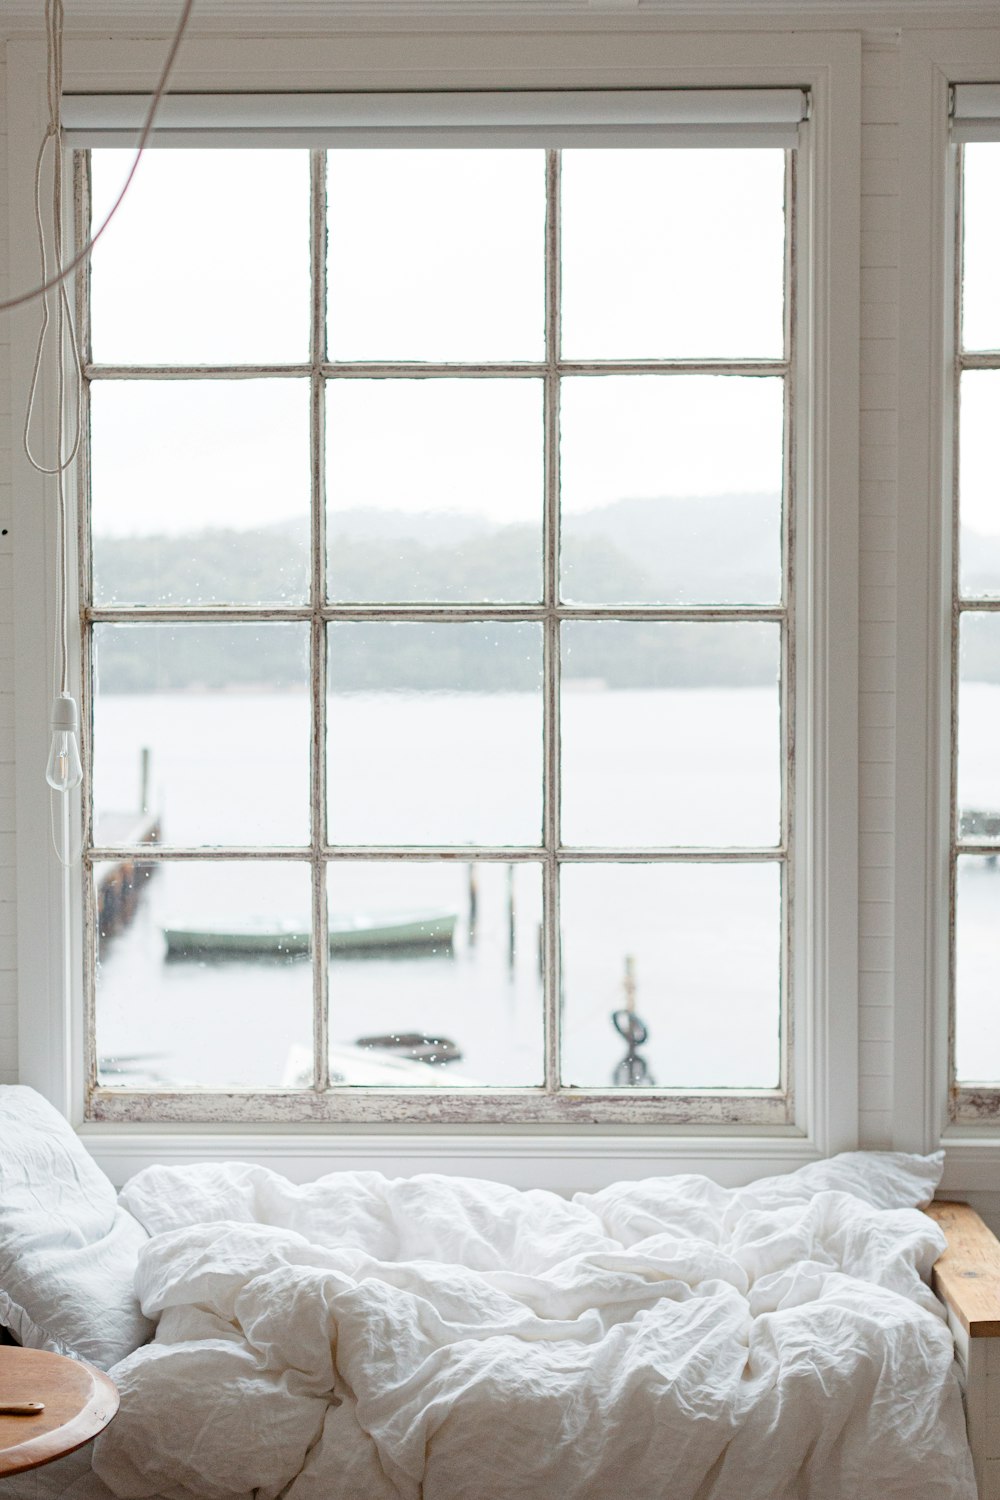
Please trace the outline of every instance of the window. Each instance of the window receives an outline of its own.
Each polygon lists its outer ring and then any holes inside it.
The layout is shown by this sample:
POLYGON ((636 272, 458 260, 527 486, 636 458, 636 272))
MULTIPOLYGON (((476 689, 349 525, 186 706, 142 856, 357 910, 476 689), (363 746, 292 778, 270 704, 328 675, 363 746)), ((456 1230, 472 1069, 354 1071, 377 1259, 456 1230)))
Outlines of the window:
MULTIPOLYGON (((236 1118, 739 1121, 780 1124, 791 1120, 795 686, 793 664, 795 127, 784 123, 779 143, 733 147, 733 129, 711 144, 540 145, 160 150, 150 155, 119 223, 94 254, 87 313, 90 438, 84 553, 85 679, 90 741, 86 838, 90 1108, 96 1117, 198 1118, 223 1095, 236 1118)), ((123 173, 122 153, 100 147, 79 158, 81 198, 98 222, 123 173)))
POLYGON ((951 1058, 952 1114, 957 1121, 987 1118, 1000 1113, 1000 1020, 997 1013, 998 908, 997 865, 1000 854, 1000 775, 997 760, 997 713, 1000 702, 1000 508, 997 503, 997 421, 1000 414, 1000 308, 996 272, 1000 241, 1000 88, 961 86, 956 90, 957 254, 955 329, 955 488, 952 669, 953 677, 953 769, 951 880, 954 916, 951 961, 954 1026, 951 1058))

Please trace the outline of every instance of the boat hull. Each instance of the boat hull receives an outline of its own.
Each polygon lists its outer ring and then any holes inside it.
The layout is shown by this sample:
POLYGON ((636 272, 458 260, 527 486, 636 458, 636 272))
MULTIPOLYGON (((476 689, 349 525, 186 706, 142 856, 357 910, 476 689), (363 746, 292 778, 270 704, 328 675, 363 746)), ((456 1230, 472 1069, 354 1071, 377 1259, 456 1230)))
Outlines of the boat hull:
MULTIPOLYGON (((281 959, 306 956, 311 952, 312 942, 310 932, 290 925, 213 929, 177 926, 165 928, 166 956, 170 960, 207 958, 232 959, 266 957, 281 959)), ((357 919, 341 924, 332 923, 328 935, 330 954, 375 954, 403 950, 451 950, 457 918, 454 913, 416 913, 411 915, 373 920, 357 919)))

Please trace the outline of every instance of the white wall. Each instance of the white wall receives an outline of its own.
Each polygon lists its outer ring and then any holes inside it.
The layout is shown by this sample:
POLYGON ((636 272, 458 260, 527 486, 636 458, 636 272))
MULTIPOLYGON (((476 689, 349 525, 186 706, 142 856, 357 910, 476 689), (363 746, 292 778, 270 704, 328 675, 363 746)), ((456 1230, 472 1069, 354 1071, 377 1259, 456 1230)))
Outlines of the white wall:
MULTIPOLYGON (((12 419, 8 320, 0 316, 0 1084, 17 1081, 16 923, 14 853, 15 814, 14 803, 13 626, 12 580, 14 539, 11 533, 12 493, 10 462, 12 419)), ((0 225, 7 224, 6 160, 6 60, 0 56, 0 225)), ((7 294, 8 280, 4 236, 0 236, 0 299, 7 294)))
MULTIPOLYGON (((899 202, 900 36, 895 28, 863 32, 861 397, 860 716, 861 795, 860 834, 860 1015, 861 1132, 865 1146, 891 1145, 892 966, 894 905, 892 846, 894 808, 896 585, 899 202)), ((16 1046, 13 851, 14 834, 12 694, 12 536, 0 537, 0 1082, 16 1080, 16 1046)), ((0 318, 0 528, 10 525, 10 429, 19 427, 23 392, 10 392, 6 319, 0 318)), ((0 141, 0 205, 5 204, 4 149, 0 141)), ((0 237, 0 292, 6 285, 3 241, 0 237)), ((809 25, 821 23, 813 12, 809 25)))
POLYGON ((860 516, 860 787, 859 966, 860 1128, 865 1146, 891 1145, 892 1082, 891 1078, 893 905, 892 834, 893 813, 895 589, 896 470, 899 180, 898 133, 900 59, 896 33, 868 33, 862 52, 862 114, 860 516))

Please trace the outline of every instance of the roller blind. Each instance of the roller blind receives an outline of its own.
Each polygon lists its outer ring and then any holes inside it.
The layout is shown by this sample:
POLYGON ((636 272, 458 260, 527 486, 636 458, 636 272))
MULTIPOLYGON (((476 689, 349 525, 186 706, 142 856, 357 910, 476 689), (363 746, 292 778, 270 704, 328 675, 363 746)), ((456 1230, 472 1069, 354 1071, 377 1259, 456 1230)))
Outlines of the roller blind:
POLYGON ((959 143, 982 141, 1000 141, 1000 83, 956 85, 953 91, 953 116, 952 129, 953 139, 959 143))
MULTIPOLYGON (((243 94, 171 94, 162 102, 152 145, 165 147, 208 146, 372 147, 381 145, 534 147, 761 146, 794 147, 808 110, 808 93, 801 88, 753 90, 712 89, 410 93, 243 94)), ((70 94, 62 100, 65 144, 81 148, 134 145, 149 105, 142 94, 70 94)))

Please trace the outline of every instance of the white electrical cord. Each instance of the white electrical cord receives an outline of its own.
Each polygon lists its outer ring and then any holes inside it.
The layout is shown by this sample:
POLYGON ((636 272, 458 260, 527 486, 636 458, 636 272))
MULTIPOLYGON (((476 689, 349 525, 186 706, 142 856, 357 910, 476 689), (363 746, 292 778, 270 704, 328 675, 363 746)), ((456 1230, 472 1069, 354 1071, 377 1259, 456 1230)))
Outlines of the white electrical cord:
POLYGON ((81 779, 76 733, 79 711, 69 691, 69 559, 67 543, 66 473, 79 452, 83 423, 83 372, 79 344, 70 306, 66 280, 88 256, 124 201, 150 136, 195 0, 185 0, 161 76, 155 88, 133 162, 122 187, 103 223, 67 265, 63 259, 64 206, 61 107, 63 73, 64 0, 44 0, 47 51, 47 91, 49 119, 36 162, 34 178, 34 210, 39 249, 41 280, 38 286, 0 304, 0 313, 41 298, 43 313, 29 387, 22 438, 24 451, 31 466, 43 476, 55 477, 57 492, 56 549, 56 628, 53 641, 53 704, 50 728, 54 737, 46 775, 54 794, 50 795, 50 831, 57 858, 66 869, 76 864, 82 850, 78 821, 76 845, 70 850, 68 796, 81 779), (33 452, 31 432, 46 346, 52 322, 49 295, 55 294, 55 338, 57 381, 55 453, 48 463, 33 452), (42 199, 42 184, 46 155, 52 155, 52 221, 50 226, 54 274, 50 277, 42 199), (69 365, 75 385, 75 419, 72 440, 67 449, 69 365), (56 811, 60 814, 62 837, 56 831, 56 811))
POLYGON ((40 283, 29 290, 0 302, 0 314, 39 299, 66 280, 88 257, 116 214, 130 187, 139 163, 152 134, 159 106, 166 92, 170 76, 193 9, 194 0, 184 0, 181 15, 168 52, 164 67, 152 95, 149 109, 140 136, 135 157, 121 189, 109 212, 97 230, 59 273, 49 279, 44 274, 40 283))

